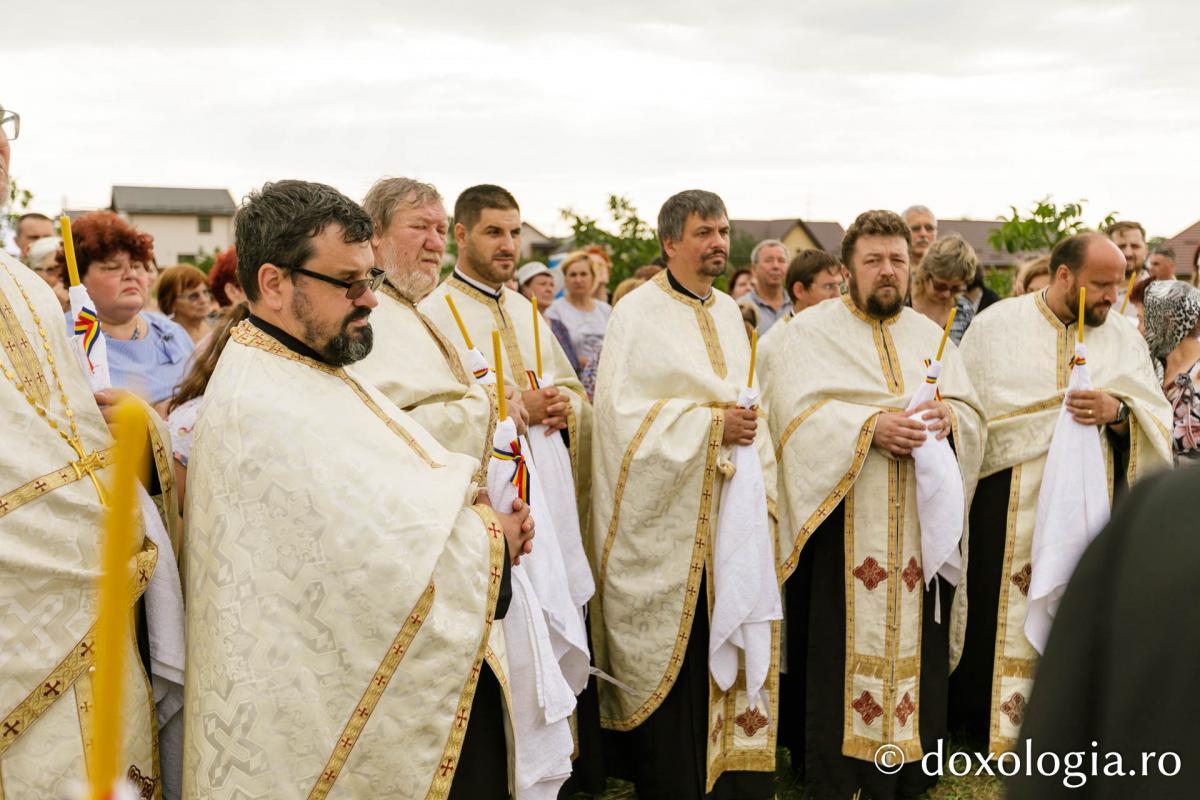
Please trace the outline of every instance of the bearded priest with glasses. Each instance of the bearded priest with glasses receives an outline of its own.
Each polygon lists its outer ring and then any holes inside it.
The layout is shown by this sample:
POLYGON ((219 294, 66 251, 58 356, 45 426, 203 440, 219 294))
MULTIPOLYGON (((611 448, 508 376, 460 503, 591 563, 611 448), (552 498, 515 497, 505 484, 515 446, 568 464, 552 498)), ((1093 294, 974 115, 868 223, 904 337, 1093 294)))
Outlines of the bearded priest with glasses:
POLYGON ((486 663, 493 624, 508 609, 510 560, 526 550, 533 532, 527 509, 518 501, 509 515, 475 501, 478 458, 454 454, 353 370, 373 347, 371 315, 384 274, 373 268, 372 220, 359 206, 327 185, 281 180, 251 194, 235 219, 240 279, 251 315, 235 328, 207 387, 195 431, 189 473, 186 545, 188 625, 185 796, 224 798, 248 796, 508 797, 507 754, 499 688, 486 663))

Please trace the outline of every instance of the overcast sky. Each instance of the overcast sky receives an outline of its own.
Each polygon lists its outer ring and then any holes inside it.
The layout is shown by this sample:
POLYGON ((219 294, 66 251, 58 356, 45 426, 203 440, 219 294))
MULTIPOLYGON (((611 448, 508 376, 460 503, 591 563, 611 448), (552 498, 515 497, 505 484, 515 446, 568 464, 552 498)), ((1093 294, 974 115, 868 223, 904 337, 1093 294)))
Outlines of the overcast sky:
POLYGON ((707 188, 722 194, 733 218, 804 218, 848 222, 862 209, 927 204, 941 217, 990 218, 1050 193, 1060 203, 1086 198, 1089 223, 1113 210, 1167 236, 1200 219, 1200 2, 1163 0, 1135 2, 949 2, 610 0, 585 5, 557 0, 398 2, 359 0, 173 3, 107 0, 101 3, 6 3, 0 15, 0 103, 22 115, 22 134, 13 147, 12 175, 35 193, 38 210, 107 205, 112 184, 228 187, 236 198, 268 179, 301 178, 329 182, 358 200, 381 175, 407 175, 434 182, 450 203, 471 183, 498 182, 515 192, 526 219, 544 230, 564 231, 558 212, 565 205, 600 215, 608 193, 627 194, 651 221, 664 198, 681 188, 707 188))

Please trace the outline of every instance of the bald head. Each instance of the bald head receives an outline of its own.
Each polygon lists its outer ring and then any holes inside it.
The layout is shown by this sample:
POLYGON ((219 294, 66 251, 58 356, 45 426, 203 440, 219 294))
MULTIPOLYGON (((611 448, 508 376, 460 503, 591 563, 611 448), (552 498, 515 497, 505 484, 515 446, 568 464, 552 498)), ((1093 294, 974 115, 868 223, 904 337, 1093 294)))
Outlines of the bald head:
POLYGON ((1056 245, 1051 254, 1051 283, 1047 290, 1046 298, 1049 305, 1065 323, 1077 315, 1079 288, 1085 288, 1085 320, 1088 325, 1095 326, 1103 324, 1112 305, 1116 302, 1117 292, 1124 284, 1126 260, 1120 248, 1102 234, 1091 232, 1072 236, 1056 245))

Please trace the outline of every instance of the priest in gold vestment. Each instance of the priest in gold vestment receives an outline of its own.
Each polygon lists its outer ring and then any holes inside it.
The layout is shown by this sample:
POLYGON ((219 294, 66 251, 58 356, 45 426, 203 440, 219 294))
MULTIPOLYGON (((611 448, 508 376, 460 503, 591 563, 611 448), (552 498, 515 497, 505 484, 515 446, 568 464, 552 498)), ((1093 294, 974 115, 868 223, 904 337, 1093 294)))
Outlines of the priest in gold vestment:
MULTIPOLYGON (((67 797, 88 779, 94 699, 91 669, 95 662, 96 585, 100 572, 101 493, 112 475, 112 436, 66 336, 59 301, 39 275, 0 251, 0 467, 0 800, 67 797)), ((145 799, 162 797, 154 692, 133 636, 127 645, 118 769, 145 799)), ((139 530, 133 535, 138 548, 132 577, 134 598, 143 597, 159 565, 176 562, 139 530)), ((159 493, 167 509, 174 506, 168 437, 159 426, 149 431, 159 493)), ((8 198, 9 142, 0 130, 0 198, 8 198)))
POLYGON ((1087 363, 1095 390, 1068 398, 1068 408, 1078 422, 1099 427, 1110 498, 1119 500, 1130 483, 1170 465, 1172 413, 1155 375, 1145 341, 1134 326, 1111 309, 1123 284, 1125 260, 1117 247, 1100 234, 1082 234, 1058 244, 1051 257, 1052 284, 1044 291, 997 303, 971 322, 960 349, 988 420, 988 440, 970 520, 969 615, 962 660, 952 678, 952 724, 965 730, 980 748, 1000 753, 1016 745, 1039 656, 1024 633, 1031 573, 1031 552, 1043 474, 1054 430, 1068 384, 1077 333, 1079 286, 1086 288, 1085 337, 1087 363))
MULTIPOLYGON (((951 632, 962 625, 962 589, 939 573, 926 585, 913 453, 916 447, 932 447, 926 432, 951 439, 966 498, 971 495, 984 445, 982 415, 960 358, 950 343, 941 361, 940 399, 905 411, 926 377, 925 359, 935 359, 942 330, 903 304, 908 284, 912 236, 900 217, 890 211, 868 211, 858 217, 844 238, 842 256, 851 277, 849 294, 805 310, 784 326, 772 356, 775 363, 765 397, 778 460, 781 574, 785 587, 788 691, 780 715, 795 766, 804 765, 805 787, 816 797, 907 797, 919 795, 932 781, 916 762, 946 734, 947 679, 955 651, 951 632), (886 745, 888 752, 890 773, 876 769, 875 754, 886 745)), ((965 522, 966 508, 960 499, 957 517, 965 522)))
MULTIPOLYGON (((622 299, 610 321, 597 377, 592 559, 599 576, 591 613, 596 661, 615 681, 601 683, 601 716, 621 776, 634 781, 639 798, 768 798, 773 796, 779 624, 773 621, 765 644, 770 665, 765 686, 766 705, 747 696, 744 670, 726 692, 710 677, 709 634, 715 600, 714 555, 722 489, 730 475, 729 454, 733 445, 757 445, 768 488, 774 483, 769 436, 755 409, 734 408, 750 374, 750 350, 738 306, 729 296, 711 287, 728 262, 729 224, 723 201, 709 191, 689 190, 669 198, 659 215, 659 234, 669 267, 622 299)), ((779 591, 770 558, 766 577, 777 601, 779 591)), ((763 528, 764 545, 774 554, 770 528, 763 528)), ((766 507, 771 490, 756 499, 766 507)))
POLYGON ((383 273, 372 268, 372 221, 363 210, 328 186, 285 180, 254 192, 235 218, 240 280, 252 314, 234 330, 208 385, 194 434, 190 463, 187 518, 189 659, 186 693, 185 797, 193 798, 508 798, 509 768, 502 703, 504 664, 493 621, 506 611, 509 555, 522 552, 532 525, 524 508, 504 516, 475 501, 478 459, 446 451, 423 427, 356 374, 350 365, 368 353, 374 336, 368 320, 383 273))
MULTIPOLYGON (((446 449, 478 457, 483 472, 491 450, 491 437, 498 420, 493 385, 481 385, 467 369, 459 355, 457 331, 442 331, 415 305, 436 287, 446 244, 448 222, 440 194, 433 186, 406 178, 386 178, 376 182, 363 201, 364 209, 371 215, 376 230, 372 240, 377 266, 387 273, 371 318, 376 337, 371 353, 355 368, 399 407, 415 417, 446 449)), ((513 419, 521 420, 520 394, 511 390, 508 400, 513 419)))

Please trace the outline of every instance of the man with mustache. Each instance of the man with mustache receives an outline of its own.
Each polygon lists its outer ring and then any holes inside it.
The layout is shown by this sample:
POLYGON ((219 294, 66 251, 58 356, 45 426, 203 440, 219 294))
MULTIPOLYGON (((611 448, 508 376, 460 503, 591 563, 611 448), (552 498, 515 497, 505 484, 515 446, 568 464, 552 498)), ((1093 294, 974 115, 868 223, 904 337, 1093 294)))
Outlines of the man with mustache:
POLYGON ((1119 311, 1124 304, 1123 315, 1132 320, 1137 321, 1137 309, 1133 303, 1123 303, 1131 275, 1136 275, 1135 283, 1141 280, 1149 274, 1146 266, 1148 248, 1145 228, 1140 222, 1127 220, 1121 220, 1108 227, 1105 232, 1110 240, 1119 248, 1125 260, 1125 282, 1119 287, 1115 304, 1119 311))
POLYGON ((849 292, 840 299, 823 302, 794 317, 777 335, 765 400, 779 468, 779 555, 785 596, 787 682, 781 695, 780 724, 795 765, 804 764, 806 791, 815 797, 914 797, 934 783, 917 762, 945 733, 948 667, 953 651, 950 633, 958 574, 951 561, 925 564, 925 540, 949 542, 956 551, 966 504, 950 510, 948 524, 925 531, 919 514, 914 453, 918 448, 940 448, 948 438, 957 458, 940 488, 970 497, 983 448, 983 426, 977 399, 953 344, 948 344, 941 363, 940 397, 907 410, 926 377, 925 360, 936 357, 942 329, 905 304, 911 264, 911 232, 902 218, 889 210, 861 213, 845 234, 841 256, 850 276, 849 292), (878 752, 887 754, 886 770, 876 769, 878 752))
POLYGON ((507 515, 473 500, 478 457, 452 453, 352 369, 373 349, 371 314, 384 273, 374 267, 372 220, 358 205, 327 185, 290 180, 268 184, 250 195, 235 217, 239 283, 247 296, 251 316, 233 329, 205 392, 193 438, 187 496, 187 653, 185 797, 296 796, 502 798, 509 797, 501 688, 492 676, 491 628, 508 611, 510 560, 529 550, 533 522, 519 499, 507 515))
POLYGON ((730 224, 723 201, 710 191, 688 190, 669 197, 658 215, 658 236, 668 268, 624 297, 611 317, 594 395, 599 436, 595 440, 592 556, 599 580, 592 618, 597 666, 617 679, 601 685, 601 714, 621 777, 633 780, 642 799, 772 798, 775 760, 775 705, 777 698, 779 616, 763 618, 761 662, 767 665, 765 683, 748 698, 745 673, 722 688, 710 678, 709 640, 715 609, 724 599, 713 571, 717 545, 730 540, 759 548, 767 574, 758 587, 779 605, 767 508, 773 493, 773 461, 766 427, 758 423, 756 409, 736 407, 750 369, 750 351, 737 302, 712 286, 728 265, 730 224), (751 490, 747 518, 759 513, 762 527, 718 531, 727 480, 733 477, 731 449, 742 444, 760 461, 766 489, 751 490))
POLYGON ((458 261, 451 275, 418 304, 418 309, 458 348, 466 345, 445 299, 452 296, 473 345, 481 351, 489 366, 494 369, 491 331, 500 330, 505 378, 519 393, 530 426, 544 424, 548 433, 566 431, 576 489, 581 528, 586 524, 590 479, 591 409, 580 381, 546 322, 540 319, 539 338, 543 374, 536 377, 537 354, 535 350, 533 311, 529 299, 504 285, 515 276, 520 250, 521 218, 516 199, 504 188, 488 184, 467 188, 456 200, 454 211, 454 233, 458 247, 458 261), (553 385, 535 389, 533 379, 539 384, 552 381, 553 385))
POLYGON ((1119 247, 1099 232, 1074 235, 1055 246, 1050 257, 1051 284, 1044 290, 1001 303, 975 319, 963 338, 960 350, 985 412, 988 434, 978 488, 971 508, 967 592, 970 611, 961 661, 952 677, 951 725, 966 731, 979 747, 998 754, 1016 746, 1039 655, 1024 633, 1033 567, 1031 551, 1047 457, 1065 395, 1066 409, 1078 423, 1099 428, 1110 498, 1122 498, 1128 485, 1171 464, 1172 413, 1153 370, 1147 345, 1135 327, 1116 317, 1113 307, 1125 283, 1127 262, 1119 247), (1076 342, 1080 286, 1086 289, 1085 330, 1086 361, 1095 390, 1067 393, 1076 342))
MULTIPOLYGON (((448 449, 479 459, 481 484, 491 450, 497 410, 494 385, 481 386, 463 364, 458 346, 415 306, 438 285, 449 225, 441 196, 434 186, 406 178, 385 178, 373 184, 362 205, 371 216, 375 230, 371 241, 376 265, 386 273, 371 320, 376 333, 373 350, 358 366, 359 371, 391 400, 414 417, 448 449)), ((524 412, 519 391, 509 384, 508 402, 520 430, 524 430, 524 412)))

